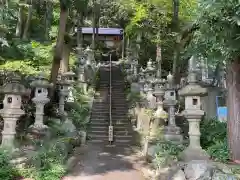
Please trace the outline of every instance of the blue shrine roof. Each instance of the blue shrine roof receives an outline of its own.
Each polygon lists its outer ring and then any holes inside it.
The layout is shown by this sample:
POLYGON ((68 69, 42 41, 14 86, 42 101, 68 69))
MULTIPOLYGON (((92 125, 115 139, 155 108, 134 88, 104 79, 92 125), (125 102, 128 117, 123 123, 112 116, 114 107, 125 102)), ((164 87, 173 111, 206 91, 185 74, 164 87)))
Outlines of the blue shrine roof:
MULTIPOLYGON (((99 35, 122 35, 123 33, 123 29, 121 28, 99 28, 99 35)), ((82 29, 82 33, 85 34, 92 34, 93 32, 93 28, 89 27, 91 28, 87 27, 83 27, 82 29)))

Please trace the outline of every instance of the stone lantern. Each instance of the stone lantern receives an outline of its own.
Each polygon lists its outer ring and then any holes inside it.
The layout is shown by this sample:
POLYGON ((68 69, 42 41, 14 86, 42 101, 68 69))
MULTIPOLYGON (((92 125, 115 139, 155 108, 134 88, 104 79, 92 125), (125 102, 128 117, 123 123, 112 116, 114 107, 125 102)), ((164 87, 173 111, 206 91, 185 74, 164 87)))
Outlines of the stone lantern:
POLYGON ((138 63, 137 59, 136 59, 132 61, 132 68, 131 72, 132 70, 131 74, 133 75, 130 75, 131 79, 131 91, 134 92, 140 92, 139 83, 138 85, 138 80, 139 76, 137 70, 138 63))
POLYGON ((72 72, 70 73, 66 73, 62 74, 62 78, 61 79, 58 83, 59 89, 59 113, 62 115, 64 115, 64 110, 65 100, 68 96, 69 98, 69 87, 71 87, 72 81, 73 83, 73 77, 69 76, 73 74, 72 72), (72 80, 70 80, 71 78, 72 80))
POLYGON ((155 77, 155 73, 156 69, 154 65, 153 64, 152 59, 149 59, 148 64, 147 62, 147 66, 144 72, 145 74, 146 79, 149 83, 154 81, 155 77))
POLYGON ((143 96, 144 90, 145 79, 144 76, 144 69, 141 67, 140 69, 138 82, 140 87, 140 92, 143 96))
POLYGON ((126 61, 124 63, 124 68, 126 72, 127 76, 127 81, 131 81, 132 73, 132 52, 130 48, 128 48, 126 54, 127 54, 126 59, 126 61))
POLYGON ((48 89, 52 87, 52 84, 49 84, 48 80, 45 78, 43 74, 39 74, 39 75, 36 80, 34 80, 31 84, 30 83, 31 87, 35 88, 35 96, 32 100, 36 105, 35 122, 33 126, 34 128, 41 129, 45 128, 47 127, 43 124, 44 108, 45 104, 47 104, 50 100, 48 97, 48 89))
POLYGON ((14 145, 14 140, 16 132, 16 123, 19 118, 26 113, 21 109, 22 101, 22 95, 26 94, 26 90, 24 86, 20 84, 20 80, 21 80, 20 76, 16 75, 11 78, 11 80, 4 85, 3 84, 2 91, 5 95, 3 102, 4 108, 0 110, 0 113, 4 121, 4 128, 2 132, 2 142, 1 146, 6 146, 13 147, 14 145))
POLYGON ((176 92, 177 86, 174 85, 174 77, 169 73, 168 77, 167 75, 167 80, 165 96, 164 104, 168 109, 168 126, 165 127, 165 131, 164 135, 166 140, 171 141, 177 143, 181 143, 183 140, 183 136, 181 135, 181 131, 180 127, 176 126, 175 117, 175 106, 177 103, 176 96, 176 92))
POLYGON ((93 67, 97 66, 96 65, 94 55, 94 51, 88 46, 85 51, 85 52, 87 58, 86 63, 86 65, 93 67))
POLYGON ((147 64, 147 66, 144 72, 145 74, 146 79, 145 84, 145 90, 147 94, 147 97, 149 108, 154 109, 156 106, 156 99, 153 95, 153 89, 152 87, 154 80, 155 67, 154 67, 151 59, 150 58, 147 64))
POLYGON ((84 53, 83 48, 79 48, 79 47, 77 48, 78 54, 77 69, 77 75, 78 83, 79 87, 83 89, 83 90, 85 93, 87 89, 87 85, 85 77, 85 72, 84 67, 86 63, 87 58, 85 54, 84 53))
POLYGON ((134 76, 137 76, 137 72, 138 74, 137 70, 138 66, 138 62, 137 59, 133 59, 131 63, 131 70, 134 76))
POLYGON ((63 77, 68 85, 68 91, 67 102, 74 102, 73 92, 73 88, 74 80, 75 73, 71 71, 65 73, 64 72, 63 77))
POLYGON ((167 112, 164 111, 163 106, 163 98, 165 91, 164 85, 165 83, 165 79, 159 79, 157 78, 154 82, 154 91, 153 95, 155 96, 157 101, 156 106, 157 104, 157 109, 154 115, 154 123, 152 124, 152 128, 155 133, 158 128, 159 128, 159 125, 163 125, 164 123, 160 121, 165 121, 167 118, 167 112))
MULTIPOLYGON (((208 154, 203 150, 200 144, 200 123, 201 119, 204 115, 204 111, 202 110, 201 109, 201 103, 200 98, 201 96, 205 96, 207 93, 207 89, 200 86, 197 82, 197 76, 192 67, 190 69, 188 77, 188 85, 179 90, 179 95, 185 97, 185 109, 182 113, 183 116, 188 120, 189 124, 189 146, 182 152, 181 156, 180 156, 182 160, 186 161, 197 160, 208 160, 209 158, 208 154)), ((195 60, 192 56, 191 61, 195 60)))

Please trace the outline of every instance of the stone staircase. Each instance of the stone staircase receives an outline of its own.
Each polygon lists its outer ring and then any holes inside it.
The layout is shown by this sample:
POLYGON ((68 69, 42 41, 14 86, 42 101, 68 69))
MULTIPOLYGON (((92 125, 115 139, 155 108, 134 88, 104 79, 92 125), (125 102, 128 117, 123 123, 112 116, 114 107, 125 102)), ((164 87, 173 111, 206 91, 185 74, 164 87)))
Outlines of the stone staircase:
MULTIPOLYGON (((126 145, 131 144, 133 138, 133 132, 131 123, 128 119, 128 107, 124 91, 125 86, 124 83, 124 78, 121 71, 119 67, 115 65, 112 68, 112 98, 111 102, 112 114, 111 112, 112 118, 113 128, 114 140, 113 144, 118 145, 126 145)), ((110 76, 109 67, 101 67, 99 71, 100 75, 100 80, 98 92, 99 92, 95 97, 93 104, 93 108, 92 110, 90 128, 88 132, 88 135, 91 143, 99 143, 108 144, 108 129, 110 121, 110 98, 109 94, 110 88, 109 86, 110 82, 110 76)))

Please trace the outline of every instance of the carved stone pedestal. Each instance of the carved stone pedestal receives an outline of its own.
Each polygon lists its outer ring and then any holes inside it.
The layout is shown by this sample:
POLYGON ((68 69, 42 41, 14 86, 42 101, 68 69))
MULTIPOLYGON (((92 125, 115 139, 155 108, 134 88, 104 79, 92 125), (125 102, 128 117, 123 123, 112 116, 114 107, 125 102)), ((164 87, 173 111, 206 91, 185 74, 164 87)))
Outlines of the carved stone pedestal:
POLYGON ((200 124, 201 118, 204 114, 205 113, 201 110, 195 110, 189 111, 185 110, 183 113, 184 115, 187 119, 189 123, 189 145, 180 155, 180 159, 187 162, 193 160, 207 160, 210 158, 206 151, 202 149, 201 145, 200 144, 200 134, 201 136, 200 129, 200 124))
POLYGON ((170 141, 174 143, 182 143, 183 139, 183 136, 181 134, 181 129, 179 127, 175 126, 166 126, 164 130, 164 134, 165 140, 170 141))
POLYGON ((175 120, 175 107, 176 101, 174 100, 169 100, 169 99, 163 102, 168 106, 168 117, 169 115, 168 122, 168 126, 166 126, 164 130, 164 134, 165 140, 170 141, 173 143, 182 143, 183 139, 183 137, 181 133, 181 128, 176 125, 175 120))

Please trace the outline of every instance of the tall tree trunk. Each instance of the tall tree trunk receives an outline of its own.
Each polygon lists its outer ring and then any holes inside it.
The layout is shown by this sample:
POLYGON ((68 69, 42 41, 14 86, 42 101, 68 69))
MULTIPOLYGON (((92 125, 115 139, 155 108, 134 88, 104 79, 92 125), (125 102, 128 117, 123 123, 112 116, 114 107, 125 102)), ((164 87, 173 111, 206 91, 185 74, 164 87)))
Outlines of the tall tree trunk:
POLYGON ((45 30, 45 34, 44 37, 45 35, 45 40, 49 40, 49 32, 51 24, 52 12, 52 2, 50 1, 46 1, 45 4, 45 10, 46 8, 44 16, 45 29, 44 32, 45 30))
POLYGON ((162 62, 162 53, 161 55, 162 52, 160 43, 157 44, 156 53, 156 60, 158 64, 157 77, 160 78, 162 77, 162 66, 161 68, 162 62))
POLYGON ((92 26, 93 30, 92 39, 92 45, 91 45, 93 50, 95 50, 96 34, 96 23, 95 14, 92 16, 94 16, 92 20, 92 26))
POLYGON ((91 45, 93 50, 95 50, 95 45, 96 47, 95 43, 96 45, 96 9, 97 5, 96 4, 96 0, 93 0, 93 7, 92 22, 93 33, 92 36, 92 44, 91 45))
POLYGON ((28 14, 24 29, 23 35, 22 39, 23 37, 23 40, 27 40, 28 37, 28 33, 31 21, 32 17, 32 4, 29 4, 28 7, 28 14))
POLYGON ((98 2, 96 3, 95 12, 95 26, 96 24, 95 29, 96 29, 95 38, 95 44, 98 43, 99 39, 99 36, 98 38, 99 34, 99 27, 100 23, 99 25, 100 21, 100 7, 101 9, 100 3, 102 2, 98 2))
POLYGON ((83 24, 84 18, 83 20, 84 16, 83 18, 83 13, 79 12, 81 13, 78 13, 77 29, 77 46, 79 47, 83 47, 83 40, 82 27, 84 23, 83 24))
POLYGON ((228 140, 231 158, 234 161, 239 163, 240 161, 240 115, 239 117, 240 111, 240 75, 239 77, 240 71, 240 56, 236 61, 228 65, 227 78, 227 91, 228 89, 227 96, 228 120, 227 122, 228 126, 228 140))
POLYGON ((24 5, 20 4, 19 5, 18 20, 16 28, 16 34, 15 32, 16 37, 21 37, 23 32, 22 33, 23 27, 23 6, 24 5))
MULTIPOLYGON (((174 77, 175 77, 175 83, 179 83, 180 82, 176 82, 178 80, 176 79, 180 74, 180 70, 178 64, 180 57, 180 43, 178 38, 177 36, 176 42, 174 44, 175 48, 174 46, 173 64, 172 71, 174 77)), ((181 0, 175 0, 171 1, 173 2, 173 8, 172 25, 172 31, 174 32, 178 32, 179 28, 179 1, 181 0)))
POLYGON ((161 42, 160 44, 161 40, 161 32, 159 31, 157 35, 157 39, 158 43, 157 41, 156 51, 156 55, 157 69, 157 77, 160 78, 162 77, 162 66, 161 68, 162 62, 162 55, 161 42))
POLYGON ((64 72, 62 73, 69 71, 69 66, 70 50, 70 45, 66 43, 64 43, 63 50, 62 59, 60 64, 61 72, 64 72))
POLYGON ((68 15, 68 9, 61 9, 60 14, 60 20, 58 30, 58 35, 55 49, 54 54, 52 66, 51 72, 51 76, 50 80, 55 86, 56 82, 57 76, 58 75, 58 71, 60 66, 60 62, 62 58, 62 55, 64 43, 64 38, 66 30, 66 27, 68 15))
POLYGON ((96 23, 96 30, 95 39, 96 43, 97 43, 99 39, 98 40, 99 32, 99 18, 97 18, 96 23))

